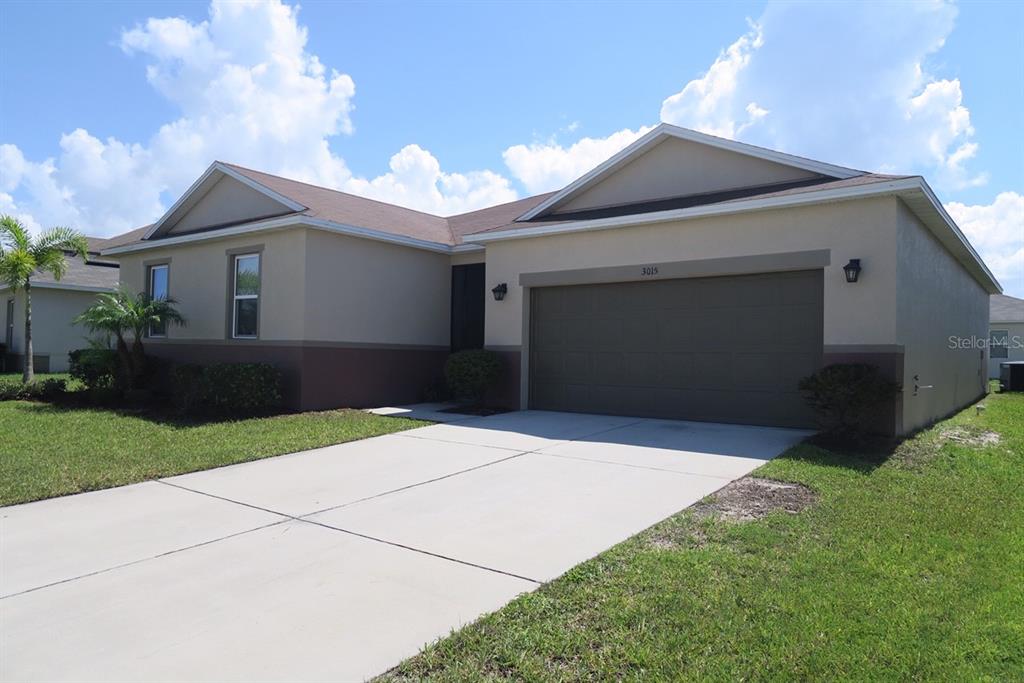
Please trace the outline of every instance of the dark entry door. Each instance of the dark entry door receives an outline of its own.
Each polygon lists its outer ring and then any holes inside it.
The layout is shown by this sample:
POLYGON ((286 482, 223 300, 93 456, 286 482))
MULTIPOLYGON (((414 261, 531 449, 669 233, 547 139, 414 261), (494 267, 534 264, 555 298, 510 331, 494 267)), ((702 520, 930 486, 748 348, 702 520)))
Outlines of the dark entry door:
POLYGON ((485 264, 477 264, 457 265, 452 267, 451 302, 451 348, 453 352, 468 349, 482 348, 484 341, 485 264))

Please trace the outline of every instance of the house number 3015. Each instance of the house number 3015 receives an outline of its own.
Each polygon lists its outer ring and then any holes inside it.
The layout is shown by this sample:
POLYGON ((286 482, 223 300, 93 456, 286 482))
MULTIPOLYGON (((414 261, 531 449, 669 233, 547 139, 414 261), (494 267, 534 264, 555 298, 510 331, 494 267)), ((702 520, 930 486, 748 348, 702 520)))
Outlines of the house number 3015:
POLYGON ((659 271, 657 266, 646 266, 641 268, 641 276, 652 276, 657 275, 659 271))

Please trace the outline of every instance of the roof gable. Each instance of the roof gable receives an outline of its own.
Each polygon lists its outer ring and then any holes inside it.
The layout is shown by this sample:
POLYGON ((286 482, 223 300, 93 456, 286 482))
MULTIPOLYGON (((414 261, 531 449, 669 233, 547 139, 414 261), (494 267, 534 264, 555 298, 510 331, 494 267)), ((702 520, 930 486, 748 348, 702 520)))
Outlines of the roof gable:
POLYGON ((214 162, 207 170, 145 234, 144 239, 182 234, 280 216, 304 210, 303 205, 270 189, 220 162, 214 162))
POLYGON ((665 124, 660 125, 593 170, 518 218, 526 221, 545 215, 662 200, 677 197, 732 191, 740 188, 790 183, 821 178, 851 178, 864 172, 789 155, 665 124))
POLYGON ((995 294, 990 297, 990 321, 993 324, 1004 323, 1024 323, 1024 299, 1021 299, 1007 295, 995 294))

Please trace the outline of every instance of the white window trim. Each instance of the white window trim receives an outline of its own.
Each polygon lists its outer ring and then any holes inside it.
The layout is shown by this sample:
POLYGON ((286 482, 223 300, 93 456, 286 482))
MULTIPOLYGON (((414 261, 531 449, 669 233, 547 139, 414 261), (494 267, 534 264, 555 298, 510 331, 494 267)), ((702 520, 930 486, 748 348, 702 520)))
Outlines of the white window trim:
POLYGON ((238 265, 239 259, 254 257, 257 259, 258 273, 261 276, 262 263, 261 254, 257 252, 234 255, 232 263, 233 270, 232 283, 232 339, 258 339, 259 321, 260 311, 259 300, 261 293, 241 295, 237 294, 237 285, 238 265), (257 300, 257 333, 253 335, 239 335, 237 331, 237 302, 243 300, 257 300))
MULTIPOLYGON (((151 297, 154 295, 154 275, 157 270, 162 269, 167 273, 166 280, 168 288, 165 298, 169 297, 169 264, 155 264, 148 267, 148 290, 151 297)), ((161 334, 157 334, 153 332, 152 325, 147 330, 147 337, 159 339, 167 337, 166 324, 165 325, 165 331, 161 334)))

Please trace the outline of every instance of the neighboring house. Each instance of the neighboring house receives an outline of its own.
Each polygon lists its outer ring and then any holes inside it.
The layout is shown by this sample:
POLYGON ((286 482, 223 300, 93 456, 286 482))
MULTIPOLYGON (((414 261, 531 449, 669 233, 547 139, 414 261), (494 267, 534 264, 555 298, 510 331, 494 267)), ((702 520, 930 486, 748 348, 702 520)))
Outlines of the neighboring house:
POLYGON ((989 377, 995 379, 1000 377, 1000 363, 1010 361, 1024 361, 1024 299, 997 294, 990 297, 989 377))
POLYGON ((558 192, 444 218, 217 162, 157 222, 103 252, 120 260, 122 282, 139 290, 166 286, 190 324, 147 341, 147 350, 178 361, 268 361, 284 369, 291 406, 310 409, 413 401, 440 372, 450 350, 482 345, 501 354, 509 369, 499 397, 512 407, 793 426, 814 422, 797 389, 797 381, 828 362, 872 362, 905 387, 885 419, 890 432, 909 432, 968 403, 986 391, 985 351, 951 344, 950 337, 978 338, 988 334, 988 297, 1002 289, 921 177, 875 174, 823 163, 662 124, 600 166, 558 192), (856 260, 862 269, 856 282, 848 282, 843 269, 856 260))
MULTIPOLYGON (((108 240, 88 237, 88 258, 84 260, 72 254, 66 254, 68 270, 58 282, 48 273, 37 273, 31 278, 32 324, 34 366, 35 372, 65 372, 68 368, 68 352, 85 347, 88 330, 71 323, 81 312, 95 301, 97 293, 112 291, 118 286, 118 261, 100 255, 100 250, 106 247, 108 240)), ((6 285, 0 285, 0 299, 4 304, 4 343, 7 350, 5 370, 9 372, 22 371, 24 358, 25 291, 12 292, 6 285)))

